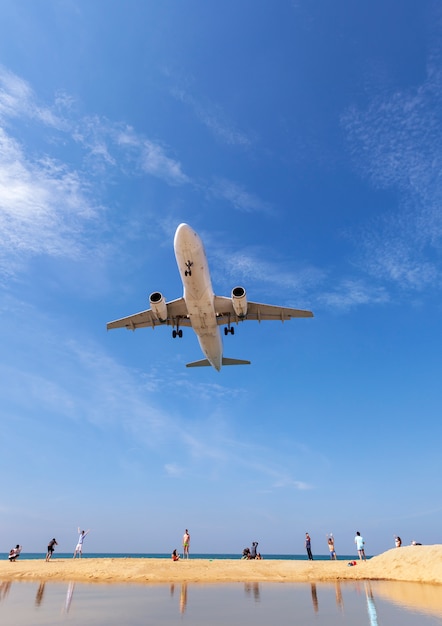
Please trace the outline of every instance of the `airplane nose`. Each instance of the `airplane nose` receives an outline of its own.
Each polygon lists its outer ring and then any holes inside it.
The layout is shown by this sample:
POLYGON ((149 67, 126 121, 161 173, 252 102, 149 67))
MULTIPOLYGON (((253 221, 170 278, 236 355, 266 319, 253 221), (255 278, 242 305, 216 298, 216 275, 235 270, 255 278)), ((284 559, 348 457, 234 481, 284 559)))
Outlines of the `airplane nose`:
POLYGON ((176 249, 177 244, 181 243, 182 245, 185 241, 189 242, 197 236, 195 232, 187 223, 182 223, 177 227, 174 239, 174 245, 176 249))

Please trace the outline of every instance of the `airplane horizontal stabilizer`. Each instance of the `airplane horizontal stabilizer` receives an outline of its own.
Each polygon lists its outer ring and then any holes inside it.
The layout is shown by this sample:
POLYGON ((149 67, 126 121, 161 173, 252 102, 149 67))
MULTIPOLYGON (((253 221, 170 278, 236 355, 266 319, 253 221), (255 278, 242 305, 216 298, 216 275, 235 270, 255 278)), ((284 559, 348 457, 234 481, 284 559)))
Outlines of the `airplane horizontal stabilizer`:
POLYGON ((211 363, 206 359, 202 359, 204 360, 201 360, 193 362, 186 364, 186 367, 194 367, 211 366, 211 363))
POLYGON ((232 365, 242 365, 251 364, 251 362, 247 360, 243 360, 228 358, 223 357, 222 360, 222 364, 223 366, 232 365))
MULTIPOLYGON (((233 365, 242 365, 251 364, 251 362, 247 360, 242 360, 222 357, 222 366, 233 365)), ((186 367, 198 367, 209 366, 213 365, 206 359, 202 359, 204 360, 200 360, 186 364, 186 367)))

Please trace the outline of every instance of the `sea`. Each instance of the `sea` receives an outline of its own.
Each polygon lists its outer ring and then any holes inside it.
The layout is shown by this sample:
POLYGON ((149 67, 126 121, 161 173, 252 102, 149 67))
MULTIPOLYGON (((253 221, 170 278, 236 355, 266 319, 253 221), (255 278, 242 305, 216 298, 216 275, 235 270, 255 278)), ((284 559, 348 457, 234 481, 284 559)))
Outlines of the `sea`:
MULTIPOLYGON (((171 559, 171 553, 92 553, 84 552, 82 558, 112 558, 116 559, 121 558, 142 558, 171 559)), ((217 553, 190 553, 190 559, 222 560, 231 559, 241 559, 241 555, 234 553, 219 554, 217 553)), ((301 554, 296 555, 278 554, 262 554, 262 558, 266 560, 286 560, 307 561, 307 555, 301 554)), ((20 554, 20 559, 33 560, 44 559, 47 553, 28 553, 24 551, 20 554)), ((72 558, 73 553, 57 552, 55 551, 51 560, 72 558)), ((352 561, 358 558, 354 555, 338 555, 338 560, 343 560, 352 561)), ((319 561, 330 560, 329 554, 324 555, 314 555, 314 559, 319 561)), ((9 553, 0 553, 0 559, 7 559, 9 553)), ((367 555, 367 559, 371 558, 367 555)))

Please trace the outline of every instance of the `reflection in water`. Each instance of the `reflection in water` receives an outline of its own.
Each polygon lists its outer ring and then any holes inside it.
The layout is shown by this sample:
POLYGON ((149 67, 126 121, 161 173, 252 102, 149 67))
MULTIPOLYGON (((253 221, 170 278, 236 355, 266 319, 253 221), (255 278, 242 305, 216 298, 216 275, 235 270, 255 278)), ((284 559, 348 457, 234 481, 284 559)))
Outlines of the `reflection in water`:
POLYGON ((344 607, 343 599, 342 594, 341 585, 339 581, 336 581, 335 586, 335 590, 336 604, 338 608, 342 611, 344 607))
POLYGON ((8 582, 2 582, 0 585, 0 601, 4 599, 8 594, 12 583, 10 581, 8 582))
MULTIPOLYGON (((187 594, 187 583, 181 583, 180 594, 180 613, 183 614, 185 613, 187 606, 188 599, 187 594)), ((174 595, 175 589, 175 584, 173 583, 171 584, 170 585, 170 594, 173 598, 174 595)))
POLYGON ((68 613, 69 612, 72 600, 75 587, 75 583, 71 582, 68 587, 66 596, 64 610, 65 608, 66 613, 68 613))
POLYGON ((180 614, 184 614, 186 610, 188 598, 187 597, 187 583, 182 583, 181 585, 180 600, 180 614))
POLYGON ((378 626, 377 615, 376 607, 374 602, 374 598, 371 586, 369 582, 365 582, 364 584, 366 596, 367 603, 368 617, 369 615, 370 626, 378 626))
POLYGON ((260 592, 259 583, 255 582, 253 583, 246 583, 244 584, 244 588, 246 595, 250 595, 252 594, 255 601, 255 602, 259 602, 260 600, 260 592))
POLYGON ((313 607, 315 613, 319 612, 319 607, 317 595, 317 590, 316 585, 315 583, 311 583, 311 592, 313 607))
POLYGON ((400 607, 409 609, 413 611, 418 611, 438 618, 442 618, 442 595, 440 585, 431 585, 422 583, 389 581, 379 582, 374 584, 377 599, 386 600, 400 607))
POLYGON ((69 623, 105 624, 109 626, 138 626, 145 623, 147 614, 152 625, 160 623, 164 626, 208 626, 216 615, 219 623, 232 624, 253 622, 253 626, 267 626, 273 615, 279 626, 293 626, 295 616, 297 626, 312 626, 312 607, 316 626, 378 626, 380 614, 383 626, 405 623, 409 626, 428 626, 435 624, 433 616, 437 616, 437 623, 442 625, 442 599, 439 586, 379 582, 338 582, 334 583, 260 583, 213 585, 191 584, 192 592, 188 595, 188 584, 154 585, 94 585, 71 583, 0 582, 0 625, 33 626, 38 623, 65 626, 69 623), (431 604, 431 614, 416 613, 416 607, 431 604), (402 600, 404 596, 412 598, 415 603, 410 612, 402 600))
POLYGON ((40 582, 39 586, 37 590, 35 601, 35 606, 39 607, 41 605, 43 598, 45 587, 46 582, 40 582))

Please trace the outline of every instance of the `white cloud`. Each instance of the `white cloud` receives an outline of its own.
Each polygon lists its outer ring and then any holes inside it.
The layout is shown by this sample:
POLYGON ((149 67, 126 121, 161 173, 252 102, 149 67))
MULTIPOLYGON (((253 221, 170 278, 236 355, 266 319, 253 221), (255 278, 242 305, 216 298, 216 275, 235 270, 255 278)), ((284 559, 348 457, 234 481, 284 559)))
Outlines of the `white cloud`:
MULTIPOLYGON (((239 283, 243 281, 256 282, 268 289, 269 284, 275 291, 284 291, 285 302, 290 292, 295 296, 305 293, 320 285, 325 278, 326 274, 323 270, 310 266, 302 266, 296 269, 288 271, 283 268, 285 263, 283 259, 272 261, 264 260, 269 257, 268 251, 245 250, 226 254, 225 250, 217 253, 218 260, 217 267, 223 266, 223 274, 227 274, 233 278, 239 283)), ((293 267, 293 261, 289 264, 293 267)))
POLYGON ((441 54, 438 50, 430 59, 425 82, 419 88, 375 96, 365 110, 353 107, 348 110, 342 119, 355 165, 360 173, 371 181, 376 187, 398 191, 399 209, 370 222, 358 245, 361 256, 361 266, 376 278, 386 280, 402 289, 421 290, 430 286, 439 288, 442 283, 440 268, 440 255, 442 251, 442 150, 442 83, 441 54))
POLYGON ((163 148, 159 145, 145 139, 142 143, 141 160, 142 168, 145 172, 164 180, 170 184, 177 185, 189 182, 188 177, 183 173, 181 165, 179 162, 167 156, 163 148))
POLYGON ((210 103, 202 104, 185 90, 176 88, 171 91, 172 95, 178 100, 190 106, 199 121, 218 139, 225 144, 247 148, 252 145, 250 138, 243 132, 235 128, 233 124, 228 120, 225 113, 220 106, 210 103))
POLYGON ((92 222, 103 210, 97 197, 101 187, 94 184, 94 176, 118 169, 129 175, 149 174, 171 185, 181 185, 189 182, 179 161, 169 156, 163 146, 135 133, 133 129, 97 116, 75 117, 72 112, 74 101, 68 94, 58 92, 52 106, 41 106, 29 84, 0 65, 0 120, 4 123, 0 130, 0 235, 2 242, 0 253, 0 272, 10 276, 18 271, 30 256, 41 254, 55 257, 78 258, 88 253, 87 230, 92 222), (81 146, 77 168, 49 155, 55 153, 52 146, 81 146), (19 126, 24 119, 28 129, 32 121, 34 131, 40 132, 43 141, 38 148, 32 147, 19 126), (21 140, 15 137, 19 127, 21 140))
POLYGON ((375 287, 366 285, 363 281, 353 279, 341 280, 333 290, 321 293, 317 298, 319 302, 335 310, 347 310, 360 305, 379 304, 383 304, 389 301, 389 297, 385 289, 381 287, 375 287))
POLYGON ((27 82, 0 65, 0 119, 17 118, 25 116, 39 121, 48 126, 62 129, 65 125, 64 121, 49 107, 42 106, 38 104, 33 90, 27 82))
POLYGON ((184 473, 184 469, 180 466, 175 463, 169 463, 164 466, 167 475, 173 478, 180 478, 184 473))
POLYGON ((220 177, 211 188, 211 193, 216 197, 220 197, 225 199, 233 205, 238 210, 249 213, 259 213, 270 214, 273 212, 269 204, 263 201, 256 195, 245 190, 244 187, 232 181, 220 177))
POLYGON ((0 235, 2 242, 0 257, 0 268, 7 274, 13 272, 21 258, 37 254, 45 254, 52 256, 78 257, 84 250, 80 235, 84 222, 96 217, 99 210, 90 203, 88 185, 82 180, 78 173, 49 158, 33 160, 25 156, 22 146, 0 128, 0 235))

